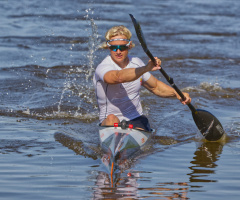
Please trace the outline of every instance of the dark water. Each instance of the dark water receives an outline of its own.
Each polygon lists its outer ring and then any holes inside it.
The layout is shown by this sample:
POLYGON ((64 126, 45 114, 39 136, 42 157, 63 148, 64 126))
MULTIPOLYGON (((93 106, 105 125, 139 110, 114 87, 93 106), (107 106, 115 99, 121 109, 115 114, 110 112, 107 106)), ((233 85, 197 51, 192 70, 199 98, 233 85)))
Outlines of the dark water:
MULTIPOLYGON (((22 1, 12 0, 0 0, 0 7, 0 178, 0 199, 125 199, 238 199, 240 188, 240 138, 240 84, 239 77, 240 53, 240 2, 236 0, 156 1, 131 0, 117 1, 106 0, 92 1, 71 0, 67 1, 27 0, 22 1), (98 114, 92 80, 92 75, 96 66, 109 52, 96 49, 103 39, 106 31, 110 26, 124 24, 133 32, 133 40, 136 46, 129 54, 138 56, 147 63, 148 59, 137 40, 129 14, 132 13, 141 24, 150 50, 162 59, 164 69, 173 77, 179 88, 190 93, 195 107, 210 111, 220 120, 228 136, 222 142, 209 143, 203 142, 191 116, 189 109, 174 99, 159 99, 143 89, 142 94, 144 112, 149 118, 156 133, 150 146, 141 156, 129 161, 125 171, 116 178, 116 184, 112 188, 107 171, 99 159, 101 152, 99 145, 97 124, 98 114), (128 172, 132 173, 131 177, 126 176, 128 172)), ((155 76, 164 81, 163 77, 158 72, 154 72, 155 76)))

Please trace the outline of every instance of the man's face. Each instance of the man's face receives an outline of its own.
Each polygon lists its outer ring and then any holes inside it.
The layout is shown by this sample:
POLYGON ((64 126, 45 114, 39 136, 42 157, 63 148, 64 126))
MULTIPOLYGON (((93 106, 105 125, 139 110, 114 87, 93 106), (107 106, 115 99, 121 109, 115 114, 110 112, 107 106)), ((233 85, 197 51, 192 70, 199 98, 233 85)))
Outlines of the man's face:
MULTIPOLYGON (((109 47, 111 56, 115 63, 116 63, 121 67, 125 64, 123 63, 128 63, 128 48, 124 50, 123 51, 123 48, 121 52, 121 48, 116 50, 117 49, 113 50, 112 51, 109 47)), ((118 40, 120 41, 112 41, 108 43, 111 45, 126 45, 130 42, 126 41, 122 41, 118 40)), ((116 36, 109 39, 111 40, 116 39, 127 39, 126 36, 122 35, 118 35, 120 36, 116 36)), ((125 65, 124 67, 126 67, 125 65)))

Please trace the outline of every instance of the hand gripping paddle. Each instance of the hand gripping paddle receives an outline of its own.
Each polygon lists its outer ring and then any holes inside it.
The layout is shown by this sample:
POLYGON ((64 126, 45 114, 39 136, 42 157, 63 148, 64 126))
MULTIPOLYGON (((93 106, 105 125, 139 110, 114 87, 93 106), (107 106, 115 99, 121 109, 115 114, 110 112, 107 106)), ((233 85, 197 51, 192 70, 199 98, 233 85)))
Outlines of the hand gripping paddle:
MULTIPOLYGON (((195 122, 199 130, 202 134, 205 139, 209 141, 216 141, 220 139, 223 135, 225 132, 221 124, 217 118, 209 112, 204 110, 199 109, 195 109, 195 107, 190 103, 189 102, 188 106, 192 112, 192 115, 195 122)), ((130 16, 134 25, 137 36, 140 43, 144 51, 153 62, 155 62, 155 59, 147 47, 147 45, 142 32, 140 25, 137 21, 133 16, 131 13, 130 16)), ((161 67, 160 71, 166 79, 168 82, 175 90, 184 101, 185 98, 183 94, 175 84, 173 80, 173 78, 169 77, 167 73, 164 71, 162 67, 161 67)))

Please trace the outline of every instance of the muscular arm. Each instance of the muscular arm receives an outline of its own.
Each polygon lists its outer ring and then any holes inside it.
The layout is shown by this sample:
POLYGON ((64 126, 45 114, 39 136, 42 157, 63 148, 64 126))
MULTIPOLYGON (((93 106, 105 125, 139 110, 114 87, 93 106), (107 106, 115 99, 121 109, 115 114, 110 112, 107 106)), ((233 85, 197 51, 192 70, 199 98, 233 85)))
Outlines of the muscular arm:
POLYGON ((152 75, 151 76, 146 82, 143 82, 143 86, 151 92, 158 96, 163 97, 175 97, 177 96, 175 90, 171 87, 162 82, 157 79, 152 75))
POLYGON ((151 61, 150 60, 146 66, 144 66, 136 68, 130 68, 119 70, 112 70, 108 72, 104 75, 104 81, 107 83, 112 84, 116 84, 133 81, 137 79, 145 73, 151 71, 159 70, 160 68, 161 61, 155 57, 157 65, 151 61))
POLYGON ((151 75, 149 79, 145 82, 143 82, 143 86, 150 91, 156 95, 162 97, 177 97, 181 102, 181 103, 185 105, 191 102, 191 99, 188 93, 182 92, 185 97, 185 100, 182 100, 181 98, 173 88, 160 81, 157 79, 152 75, 151 75))
POLYGON ((139 78, 141 76, 146 72, 148 71, 147 68, 147 66, 142 66, 144 67, 135 68, 131 68, 119 70, 112 70, 108 72, 104 75, 104 80, 106 83, 113 84, 117 84, 126 82, 130 82, 135 80, 139 78))

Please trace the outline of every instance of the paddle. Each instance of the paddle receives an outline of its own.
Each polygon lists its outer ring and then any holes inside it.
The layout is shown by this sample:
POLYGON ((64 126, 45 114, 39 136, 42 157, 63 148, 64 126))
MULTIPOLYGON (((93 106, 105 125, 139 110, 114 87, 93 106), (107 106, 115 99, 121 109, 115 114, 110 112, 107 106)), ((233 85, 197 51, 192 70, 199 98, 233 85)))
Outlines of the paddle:
MULTIPOLYGON (((209 112, 204 110, 199 109, 195 109, 195 107, 190 103, 188 106, 192 112, 192 115, 195 122, 198 128, 202 134, 205 139, 211 141, 216 141, 220 139, 223 135, 225 132, 221 124, 217 118, 209 112)), ((144 51, 153 62, 155 62, 155 59, 147 47, 147 45, 142 32, 140 25, 137 21, 133 16, 132 14, 129 14, 131 18, 134 25, 137 36, 140 43, 144 51)), ((178 87, 174 84, 173 78, 169 77, 167 73, 164 71, 162 67, 161 67, 160 71, 166 79, 168 82, 175 90, 184 101, 185 97, 178 87)))

